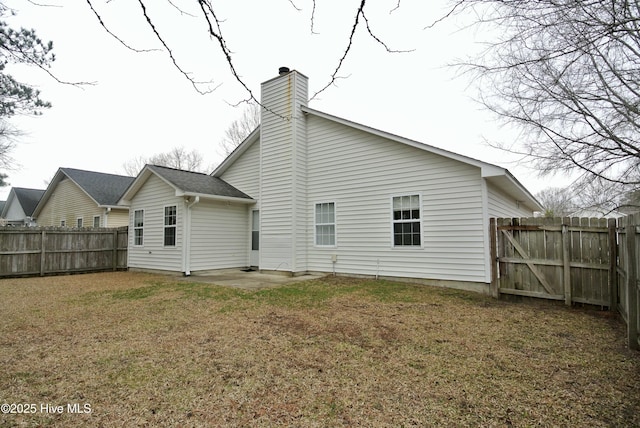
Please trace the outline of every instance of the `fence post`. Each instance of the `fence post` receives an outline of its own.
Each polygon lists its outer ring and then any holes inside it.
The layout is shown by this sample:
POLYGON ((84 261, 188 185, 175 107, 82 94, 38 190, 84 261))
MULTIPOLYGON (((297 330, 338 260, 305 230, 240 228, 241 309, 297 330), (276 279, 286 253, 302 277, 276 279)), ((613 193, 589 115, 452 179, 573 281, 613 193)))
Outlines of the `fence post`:
POLYGON ((627 250, 627 279, 626 284, 627 290, 628 318, 628 333, 627 338, 629 349, 638 349, 638 317, 637 268, 638 261, 636 259, 636 224, 638 217, 634 216, 627 224, 626 228, 627 250))
POLYGON ((46 234, 45 230, 41 230, 41 239, 40 260, 40 276, 44 276, 45 274, 45 260, 46 252, 45 248, 46 242, 46 234))
POLYGON ((490 218, 489 226, 490 244, 490 263, 491 283, 490 287, 491 291, 491 295, 495 298, 499 298, 499 284, 497 260, 497 235, 496 218, 490 218))
POLYGON ((562 224, 562 240, 563 262, 563 280, 564 288, 565 304, 569 306, 572 304, 571 275, 570 260, 570 236, 568 226, 567 224, 562 224))
POLYGON ((617 224, 617 219, 612 218, 608 220, 608 231, 609 253, 609 293, 610 301, 609 310, 614 312, 617 308, 618 298, 618 282, 617 267, 618 261, 617 230, 616 232, 617 224))

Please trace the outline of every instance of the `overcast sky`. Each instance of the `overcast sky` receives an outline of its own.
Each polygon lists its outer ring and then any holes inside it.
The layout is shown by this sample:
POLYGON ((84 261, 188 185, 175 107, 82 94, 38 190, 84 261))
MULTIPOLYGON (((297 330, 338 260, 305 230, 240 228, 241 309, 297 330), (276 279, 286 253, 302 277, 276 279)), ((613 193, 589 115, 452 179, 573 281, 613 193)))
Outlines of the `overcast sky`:
MULTIPOLYGON (((7 5, 15 8, 19 15, 6 19, 11 26, 34 28, 42 39, 53 41, 56 59, 50 71, 61 81, 94 83, 78 86, 59 83, 40 70, 12 66, 7 70, 20 80, 35 84, 54 106, 41 116, 16 118, 13 123, 26 132, 13 154, 19 166, 15 171, 7 171, 11 186, 44 189, 59 167, 69 167, 124 175, 123 164, 131 159, 166 151, 179 146, 200 151, 213 167, 224 159, 219 143, 231 121, 241 116, 242 107, 231 106, 247 97, 245 90, 234 80, 216 42, 209 39, 199 16, 192 1, 173 0, 174 5, 184 4, 183 13, 166 1, 148 0, 148 12, 183 69, 215 91, 201 96, 175 67, 146 24, 138 2, 94 0, 94 4, 110 29, 135 49, 159 49, 145 54, 129 51, 102 28, 85 0, 42 0, 41 6, 22 1, 6 0, 7 5)), ((360 28, 340 76, 345 77, 309 103, 312 108, 431 145, 506 167, 534 193, 550 185, 504 152, 487 147, 482 140, 507 140, 516 138, 472 100, 475 91, 446 64, 476 49, 473 32, 456 30, 465 23, 453 20, 432 30, 423 28, 443 13, 444 0, 433 2, 402 2, 396 11, 397 0, 367 3, 369 21, 373 31, 394 50, 414 50, 409 53, 388 53, 360 28)), ((310 96, 326 85, 346 47, 359 0, 317 1, 312 35, 311 30, 311 0, 250 0, 215 3, 223 32, 237 68, 244 81, 259 98, 260 83, 276 76, 280 65, 296 69, 310 78, 310 96)), ((11 187, 0 188, 0 200, 5 199, 11 187)))

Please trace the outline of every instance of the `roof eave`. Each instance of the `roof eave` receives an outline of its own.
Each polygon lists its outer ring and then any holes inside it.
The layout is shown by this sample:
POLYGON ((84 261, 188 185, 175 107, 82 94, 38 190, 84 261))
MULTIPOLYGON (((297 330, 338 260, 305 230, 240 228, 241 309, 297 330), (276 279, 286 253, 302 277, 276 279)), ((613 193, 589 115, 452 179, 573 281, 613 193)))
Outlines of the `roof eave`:
POLYGON ((253 204, 257 202, 255 199, 220 195, 207 194, 192 192, 182 192, 176 191, 176 196, 181 197, 198 197, 204 199, 219 201, 236 202, 246 204, 253 204))

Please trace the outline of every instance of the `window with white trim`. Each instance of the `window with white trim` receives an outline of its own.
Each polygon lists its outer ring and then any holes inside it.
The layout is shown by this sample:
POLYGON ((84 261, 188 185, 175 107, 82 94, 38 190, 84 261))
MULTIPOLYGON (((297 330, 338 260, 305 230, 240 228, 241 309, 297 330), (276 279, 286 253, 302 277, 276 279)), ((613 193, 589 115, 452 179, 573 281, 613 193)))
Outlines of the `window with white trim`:
POLYGON ((83 226, 83 219, 82 217, 78 217, 77 219, 77 223, 76 224, 77 228, 82 228, 83 226))
POLYGON ((60 226, 62 227, 66 227, 66 220, 62 219, 64 220, 60 220, 60 226))
POLYGON ((134 246, 142 246, 144 241, 144 210, 135 210, 134 213, 133 225, 134 235, 134 246))
POLYGON ((421 246, 421 226, 420 199, 419 195, 410 195, 406 196, 392 197, 393 231, 393 243, 394 247, 416 246, 421 246))
POLYGON ((336 232, 335 209, 335 203, 330 202, 328 203, 321 203, 315 204, 315 245, 320 246, 336 246, 336 232))
POLYGON ((177 224, 177 205, 170 206, 164 207, 164 246, 176 246, 177 224))

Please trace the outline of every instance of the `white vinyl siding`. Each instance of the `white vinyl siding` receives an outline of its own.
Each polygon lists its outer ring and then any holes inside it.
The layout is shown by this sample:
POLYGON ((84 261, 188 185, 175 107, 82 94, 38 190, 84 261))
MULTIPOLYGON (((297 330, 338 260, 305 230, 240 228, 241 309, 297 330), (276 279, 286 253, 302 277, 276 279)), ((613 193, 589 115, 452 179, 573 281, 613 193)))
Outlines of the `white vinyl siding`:
POLYGON ((487 184, 488 192, 488 217, 503 217, 507 218, 512 217, 528 217, 533 216, 531 212, 521 205, 513 198, 500 191, 494 186, 490 184, 487 184))
POLYGON ((197 204, 193 206, 191 216, 191 239, 190 268, 191 272, 215 269, 245 267, 249 265, 249 250, 248 227, 250 210, 246 204, 242 204, 202 200, 197 204))
POLYGON ((138 268, 164 270, 181 272, 183 268, 182 239, 182 221, 177 221, 176 230, 176 246, 164 246, 164 207, 170 204, 176 205, 178 219, 182 218, 182 213, 184 209, 184 200, 175 196, 175 190, 153 174, 136 194, 131 203, 130 227, 132 230, 134 211, 139 210, 144 210, 144 246, 134 246, 134 234, 130 233, 129 258, 129 267, 138 268))
MULTIPOLYGON (((340 208, 337 219, 340 242, 339 248, 327 249, 316 247, 309 239, 308 271, 332 271, 332 255, 337 255, 336 272, 342 273, 407 277, 461 281, 485 282, 484 233, 480 168, 434 154, 309 114, 308 119, 308 198, 316 201, 333 200, 340 208), (390 202, 395 195, 421 195, 420 203, 422 246, 408 251, 394 251, 390 230, 392 224, 390 202)), ((308 224, 313 227, 313 210, 309 209, 308 224)))
POLYGON ((320 246, 327 246, 334 247, 336 244, 336 226, 335 203, 331 202, 327 203, 321 203, 315 204, 315 245, 320 246))
POLYGON ((255 141, 224 173, 221 177, 224 181, 253 198, 257 199, 259 195, 260 177, 259 179, 260 169, 260 141, 255 141))

